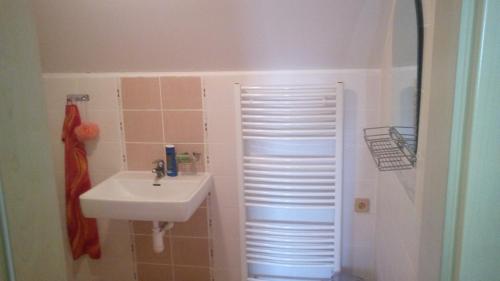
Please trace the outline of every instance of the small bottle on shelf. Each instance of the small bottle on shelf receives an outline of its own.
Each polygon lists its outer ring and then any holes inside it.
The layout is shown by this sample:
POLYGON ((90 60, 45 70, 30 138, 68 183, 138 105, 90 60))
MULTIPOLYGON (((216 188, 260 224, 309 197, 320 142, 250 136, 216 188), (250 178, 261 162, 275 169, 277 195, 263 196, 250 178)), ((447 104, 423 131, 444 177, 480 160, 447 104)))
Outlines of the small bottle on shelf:
POLYGON ((178 170, 176 161, 176 157, 175 146, 170 144, 165 146, 166 157, 167 167, 166 172, 167 176, 169 176, 174 177, 178 175, 178 170))

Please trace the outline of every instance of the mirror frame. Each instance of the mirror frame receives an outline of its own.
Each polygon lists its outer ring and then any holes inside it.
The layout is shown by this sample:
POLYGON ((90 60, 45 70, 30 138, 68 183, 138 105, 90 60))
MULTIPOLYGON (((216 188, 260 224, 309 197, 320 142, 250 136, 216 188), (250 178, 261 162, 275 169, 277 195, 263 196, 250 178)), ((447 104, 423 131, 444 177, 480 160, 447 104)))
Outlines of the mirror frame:
POLYGON ((416 114, 416 126, 415 130, 417 139, 415 145, 415 154, 417 153, 419 141, 418 140, 420 124, 420 111, 421 105, 422 83, 423 62, 424 48, 424 20, 423 11, 422 0, 415 0, 416 19, 417 27, 418 44, 417 65, 417 82, 416 89, 417 87, 416 114))

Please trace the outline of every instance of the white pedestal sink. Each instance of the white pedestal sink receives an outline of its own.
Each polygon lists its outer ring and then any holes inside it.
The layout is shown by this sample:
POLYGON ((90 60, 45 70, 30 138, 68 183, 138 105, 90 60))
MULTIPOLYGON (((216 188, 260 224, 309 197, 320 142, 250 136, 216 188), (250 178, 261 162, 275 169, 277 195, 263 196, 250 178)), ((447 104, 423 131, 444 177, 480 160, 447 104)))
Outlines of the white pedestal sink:
POLYGON ((213 186, 211 174, 205 173, 199 173, 195 175, 180 175, 176 177, 165 177, 158 179, 149 171, 122 171, 100 183, 80 196, 81 207, 84 215, 90 218, 105 218, 131 220, 180 222, 187 221, 201 204, 213 186))

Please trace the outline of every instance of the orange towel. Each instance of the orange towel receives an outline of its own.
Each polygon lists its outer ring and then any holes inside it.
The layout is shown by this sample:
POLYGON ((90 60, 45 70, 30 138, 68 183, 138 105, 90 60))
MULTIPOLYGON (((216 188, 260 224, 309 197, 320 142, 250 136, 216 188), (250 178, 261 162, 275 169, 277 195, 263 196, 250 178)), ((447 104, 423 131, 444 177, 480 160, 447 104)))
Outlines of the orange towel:
POLYGON ((101 254, 96 220, 84 217, 81 211, 79 199, 80 195, 91 188, 87 159, 84 144, 77 139, 74 129, 81 124, 81 121, 77 105, 70 104, 66 106, 66 113, 63 128, 62 140, 65 144, 65 188, 66 208, 67 228, 72 254, 74 259, 78 259, 82 255, 87 254, 94 259, 98 259, 101 254))

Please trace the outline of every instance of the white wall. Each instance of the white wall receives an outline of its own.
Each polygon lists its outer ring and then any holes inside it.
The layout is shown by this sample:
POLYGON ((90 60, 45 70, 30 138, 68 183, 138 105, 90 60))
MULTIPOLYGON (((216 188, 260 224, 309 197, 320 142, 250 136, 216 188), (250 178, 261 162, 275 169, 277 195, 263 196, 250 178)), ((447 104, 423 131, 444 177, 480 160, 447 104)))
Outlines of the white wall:
MULTIPOLYGON (((419 237, 417 216, 415 205, 415 191, 416 171, 414 169, 406 171, 380 172, 377 193, 378 204, 376 223, 376 270, 377 280, 386 281, 395 281, 399 280, 412 281, 417 281, 418 241, 419 237)), ((400 112, 406 109, 407 113, 412 112, 412 108, 404 108, 398 101, 399 90, 398 86, 401 82, 401 73, 393 69, 392 27, 388 32, 384 56, 384 61, 382 71, 382 90, 380 102, 381 106, 381 123, 385 126, 399 125, 400 119, 400 112)), ((394 18, 391 14, 391 23, 394 18)))
MULTIPOLYGON (((47 95, 55 103, 50 105, 53 127, 52 133, 54 149, 60 152, 62 147, 58 140, 64 103, 60 99, 68 92, 87 91, 91 96, 89 115, 102 127, 112 127, 114 120, 106 114, 96 115, 93 109, 115 112, 115 98, 116 78, 126 76, 201 76, 205 90, 204 109, 208 126, 207 138, 209 162, 206 169, 214 175, 215 188, 211 202, 210 210, 213 221, 212 229, 214 254, 213 263, 215 281, 234 281, 240 279, 241 263, 238 205, 238 189, 236 177, 235 139, 234 82, 249 85, 300 83, 307 84, 331 84, 342 80, 345 84, 345 144, 343 208, 343 249, 342 262, 344 268, 364 277, 369 281, 373 280, 375 269, 375 233, 377 172, 362 137, 362 128, 379 126, 380 72, 375 70, 333 70, 324 71, 269 72, 155 73, 77 74, 46 75, 45 83, 47 95), (353 212, 353 197, 371 198, 372 206, 370 213, 358 214, 353 212), (93 100, 99 104, 92 104, 93 100)), ((116 160, 116 166, 110 166, 118 170, 120 164, 118 160, 120 153, 113 154, 113 148, 118 146, 117 134, 109 139, 109 147, 103 139, 101 151, 99 146, 89 156, 92 176, 112 159, 116 160)), ((112 243, 116 250, 128 246, 124 238, 123 244, 112 243)), ((103 172, 96 181, 106 176, 103 172)))
MULTIPOLYGON (((429 98, 431 94, 429 87, 429 83, 431 76, 431 65, 434 22, 434 0, 423 0, 424 14, 424 57, 422 95, 420 118, 419 145, 417 168, 412 170, 401 172, 385 172, 380 174, 377 195, 378 202, 376 234, 376 266, 377 280, 386 281, 395 281, 399 280, 412 281, 437 281, 437 279, 427 279, 426 274, 422 275, 421 264, 421 249, 435 243, 429 240, 423 243, 421 238, 422 228, 427 227, 420 222, 426 217, 439 216, 439 213, 431 214, 422 212, 422 190, 427 189, 424 185, 425 167, 427 140, 427 129, 430 121, 428 114, 429 98)), ((392 100, 395 89, 393 80, 398 76, 393 76, 392 67, 392 31, 389 29, 384 54, 384 60, 382 71, 381 120, 384 125, 390 125, 392 121, 392 100)), ((438 256, 426 256, 433 259, 433 265, 440 256, 438 252, 438 256)), ((435 251, 440 251, 439 246, 435 251)))
MULTIPOLYGON (((84 93, 90 95, 90 102, 78 104, 82 121, 89 121, 98 123, 100 130, 99 140, 86 143, 86 147, 91 181, 93 185, 121 170, 123 165, 122 134, 120 130, 121 112, 119 105, 120 100, 117 94, 120 80, 113 78, 88 78, 81 77, 77 78, 44 78, 45 97, 48 111, 49 125, 59 201, 60 210, 65 210, 64 191, 64 145, 61 139, 61 135, 67 94, 84 93)), ((82 281, 97 280, 101 281, 116 280, 133 281, 135 271, 131 249, 131 240, 128 221, 98 219, 98 225, 102 255, 99 260, 92 260, 85 256, 76 261, 72 260, 66 233, 63 237, 70 274, 70 281, 82 281)), ((63 214, 60 218, 63 225, 67 225, 63 214)))

